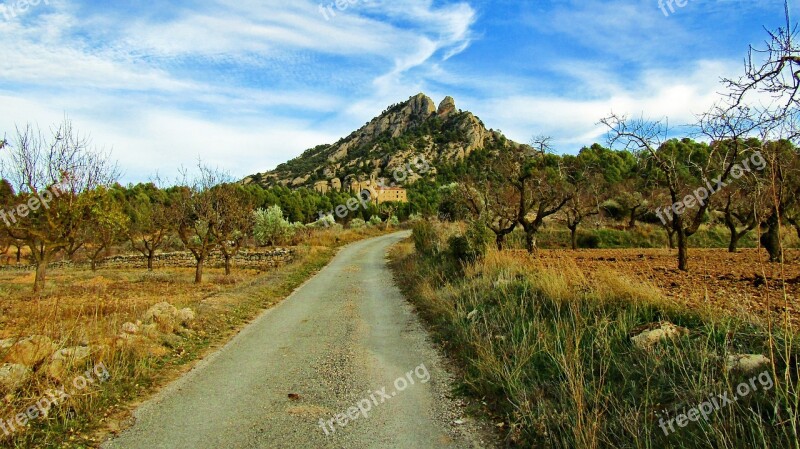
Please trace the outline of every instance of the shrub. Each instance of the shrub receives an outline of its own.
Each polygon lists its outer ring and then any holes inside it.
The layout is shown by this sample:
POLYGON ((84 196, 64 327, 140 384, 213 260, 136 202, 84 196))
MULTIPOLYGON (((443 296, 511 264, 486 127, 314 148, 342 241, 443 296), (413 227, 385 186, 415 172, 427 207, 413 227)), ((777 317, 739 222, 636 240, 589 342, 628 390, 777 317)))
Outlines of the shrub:
POLYGON ((592 233, 582 233, 578 235, 577 240, 578 246, 581 248, 596 249, 600 247, 600 238, 596 235, 592 233))
POLYGON ((370 218, 369 223, 370 225, 375 226, 379 225, 383 223, 382 219, 379 216, 375 215, 374 215, 370 218))
POLYGON ((626 218, 627 212, 619 203, 613 200, 608 200, 602 203, 600 207, 604 215, 615 220, 621 220, 626 218))
POLYGON ((260 245, 267 246, 272 246, 284 243, 294 235, 296 229, 284 217, 280 206, 274 205, 265 210, 261 209, 254 211, 253 215, 255 220, 253 231, 255 239, 260 245))
POLYGON ((336 222, 333 216, 329 214, 319 219, 315 222, 310 225, 311 227, 320 228, 327 228, 335 226, 336 222))
POLYGON ((400 225, 400 222, 398 218, 399 217, 392 215, 387 222, 389 226, 396 227, 400 225))
POLYGON ((354 218, 356 219, 351 220, 349 224, 349 228, 352 229, 360 229, 365 227, 366 223, 363 219, 359 218, 354 218))
POLYGON ((473 261, 484 256, 494 239, 494 235, 483 221, 474 221, 469 224, 467 231, 464 236, 457 236, 451 237, 448 241, 449 249, 454 258, 462 262, 466 262, 473 261))
POLYGON ((414 242, 415 248, 418 253, 427 256, 436 256, 439 252, 439 235, 434 227, 429 221, 421 220, 413 223, 412 232, 412 238, 414 242))

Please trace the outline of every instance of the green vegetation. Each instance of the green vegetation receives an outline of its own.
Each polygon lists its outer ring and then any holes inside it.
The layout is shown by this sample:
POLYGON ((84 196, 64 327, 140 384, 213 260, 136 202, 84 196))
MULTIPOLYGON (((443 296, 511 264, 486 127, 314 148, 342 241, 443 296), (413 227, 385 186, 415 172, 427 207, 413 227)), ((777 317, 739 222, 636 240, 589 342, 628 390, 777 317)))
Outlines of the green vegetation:
POLYGON ((432 327, 438 339, 464 369, 463 390, 487 402, 510 443, 518 447, 587 448, 755 448, 798 447, 798 358, 797 335, 702 311, 687 311, 668 304, 647 288, 613 272, 592 273, 593 279, 573 267, 545 268, 533 258, 495 251, 464 266, 456 253, 440 250, 449 236, 466 238, 466 233, 425 223, 415 224, 413 238, 417 253, 395 250, 392 263, 400 284, 432 327), (688 328, 689 333, 644 349, 633 344, 631 337, 661 321, 688 328), (718 395, 741 398, 708 414, 707 418, 679 426, 674 417, 718 395), (729 354, 768 354, 774 363, 749 373, 725 369, 729 354), (771 379, 772 389, 757 381, 747 396, 736 394, 738 385, 760 375, 761 380, 771 379))

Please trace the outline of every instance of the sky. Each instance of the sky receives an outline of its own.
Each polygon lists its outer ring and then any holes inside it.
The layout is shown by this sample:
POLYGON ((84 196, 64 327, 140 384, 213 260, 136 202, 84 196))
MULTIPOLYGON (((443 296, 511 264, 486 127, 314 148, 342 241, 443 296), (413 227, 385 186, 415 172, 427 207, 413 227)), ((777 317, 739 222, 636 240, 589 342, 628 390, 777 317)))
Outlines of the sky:
MULTIPOLYGON (((156 2, 151 0, 0 0, 0 133, 13 141, 15 127, 31 123, 46 130, 68 117, 79 131, 91 136, 93 146, 110 151, 122 170, 121 183, 146 182, 156 174, 164 178, 176 178, 181 167, 195 166, 198 160, 226 171, 236 178, 269 170, 318 144, 331 143, 359 128, 389 106, 422 92, 439 102, 447 95, 454 96, 458 108, 475 113, 488 126, 523 144, 536 135, 552 135, 557 152, 572 153, 595 142, 605 143, 605 131, 597 121, 611 113, 665 117, 673 124, 689 124, 718 98, 721 78, 741 75, 749 44, 764 44, 766 31, 784 23, 782 0, 685 0, 681 2, 660 0, 338 0, 217 0, 156 2)), ((792 11, 800 1, 790 0, 792 11)))

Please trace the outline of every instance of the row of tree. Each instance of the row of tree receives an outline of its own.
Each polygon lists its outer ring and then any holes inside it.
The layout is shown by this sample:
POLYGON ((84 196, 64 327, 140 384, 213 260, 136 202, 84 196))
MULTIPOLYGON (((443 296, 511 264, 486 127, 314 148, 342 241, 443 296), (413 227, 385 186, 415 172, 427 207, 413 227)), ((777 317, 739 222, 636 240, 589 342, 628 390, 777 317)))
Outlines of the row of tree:
MULTIPOLYGON (((11 142, 0 142, 3 152, 0 188, 0 251, 8 252, 11 246, 16 247, 18 263, 25 247, 26 255, 37 268, 33 291, 41 291, 45 284, 48 265, 60 258, 72 259, 80 250, 90 260, 93 270, 112 246, 126 244, 146 257, 148 270, 152 270, 156 253, 168 247, 179 247, 190 252, 196 260, 195 282, 202 282, 205 263, 217 251, 224 261, 226 274, 230 273, 232 260, 251 237, 261 244, 282 244, 307 223, 331 224, 328 217, 321 221, 319 211, 327 211, 353 197, 347 192, 331 192, 324 195, 305 189, 291 190, 285 187, 263 188, 257 184, 242 185, 218 170, 199 164, 197 172, 191 176, 185 172, 174 186, 159 188, 160 181, 123 187, 117 183, 119 172, 107 153, 91 147, 89 139, 75 131, 69 119, 47 133, 30 125, 19 129, 11 142)), ((382 208, 371 205, 353 212, 346 219, 368 220, 380 214, 382 208)))
POLYGON ((547 217, 558 215, 571 230, 574 246, 577 227, 589 216, 603 212, 603 205, 612 200, 626 210, 631 228, 640 219, 659 216, 671 242, 676 239, 679 269, 688 270, 688 240, 714 212, 720 214, 731 234, 729 249, 735 251, 740 238, 759 227, 763 231, 759 240, 774 262, 782 260, 781 225, 793 225, 800 236, 800 158, 796 144, 800 127, 800 49, 795 45, 797 28, 789 22, 788 13, 786 26, 771 33, 765 49, 750 49, 743 77, 723 80, 726 91, 711 110, 699 116, 697 122, 683 130, 671 128, 667 119, 656 120, 610 115, 600 121, 608 128, 610 146, 621 145, 625 150, 613 151, 598 145, 583 149, 577 156, 557 156, 550 151, 550 138, 536 137, 530 146, 507 145, 476 155, 478 168, 471 170, 458 195, 465 207, 475 216, 485 221, 496 235, 498 247, 502 248, 505 236, 519 226, 524 229, 529 251, 535 250, 535 237, 547 217), (674 138, 677 133, 688 133, 699 140, 674 138))

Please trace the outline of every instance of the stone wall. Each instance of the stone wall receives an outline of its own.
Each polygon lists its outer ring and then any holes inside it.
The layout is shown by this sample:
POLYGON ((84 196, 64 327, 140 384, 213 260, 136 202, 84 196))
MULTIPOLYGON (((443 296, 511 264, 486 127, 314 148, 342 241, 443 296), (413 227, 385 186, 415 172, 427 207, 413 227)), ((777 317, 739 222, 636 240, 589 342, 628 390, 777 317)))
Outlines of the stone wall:
MULTIPOLYGON (((252 251, 242 250, 232 261, 232 266, 248 268, 267 268, 280 266, 292 261, 294 254, 294 250, 285 248, 276 248, 271 250, 258 250, 252 251)), ((156 253, 153 263, 154 268, 165 267, 182 267, 191 268, 195 267, 196 262, 191 252, 185 251, 178 252, 156 253)), ((106 258, 98 263, 98 268, 145 268, 147 264, 147 259, 139 253, 129 255, 119 255, 106 258)), ((90 261, 73 262, 67 261, 59 261, 50 264, 49 268, 63 268, 67 267, 90 268, 90 261)), ((206 262, 205 267, 223 267, 225 263, 220 252, 214 252, 206 262)), ((36 269, 34 265, 7 265, 0 266, 0 270, 8 270, 31 271, 36 269)))

